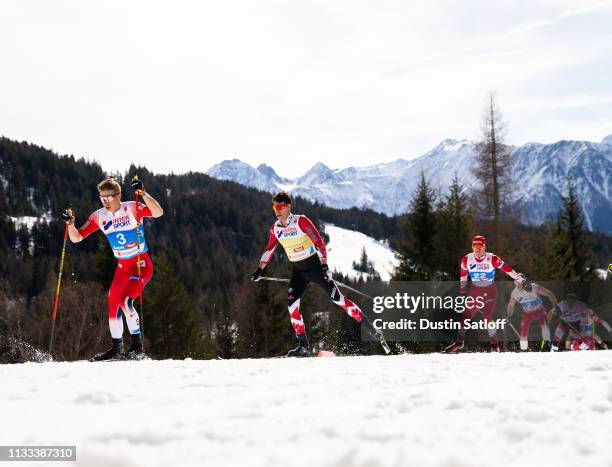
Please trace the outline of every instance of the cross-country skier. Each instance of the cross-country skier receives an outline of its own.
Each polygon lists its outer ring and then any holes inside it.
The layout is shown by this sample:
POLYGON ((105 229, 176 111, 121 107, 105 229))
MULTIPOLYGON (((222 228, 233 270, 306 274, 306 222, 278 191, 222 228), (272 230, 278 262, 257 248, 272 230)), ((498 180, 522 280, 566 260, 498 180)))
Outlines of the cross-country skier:
POLYGON ((528 351, 528 341, 529 329, 533 321, 537 321, 541 328, 542 338, 546 344, 546 349, 550 350, 550 342, 551 336, 548 321, 547 311, 542 300, 541 296, 548 298, 554 307, 557 305, 557 300, 553 292, 535 283, 526 282, 521 274, 521 280, 514 280, 515 286, 507 306, 507 313, 509 318, 513 315, 514 308, 517 303, 521 306, 523 313, 520 326, 520 347, 522 351, 528 351))
POLYGON ((554 333, 552 351, 558 351, 560 344, 566 333, 568 333, 568 338, 566 342, 566 348, 572 350, 581 350, 581 347, 588 349, 595 346, 595 341, 601 343, 601 339, 594 333, 594 324, 600 324, 610 333, 612 328, 609 324, 592 311, 587 304, 577 299, 576 295, 572 293, 568 293, 564 299, 551 309, 551 315, 556 312, 562 319, 557 326, 554 333))
MULTIPOLYGON (((463 318, 463 325, 474 317, 478 311, 482 311, 483 317, 488 322, 493 321, 493 314, 496 304, 497 290, 494 282, 496 269, 499 269, 516 281, 523 281, 522 277, 496 255, 486 251, 486 240, 484 236, 475 236, 472 240, 472 252, 464 256, 460 264, 460 294, 467 294, 468 275, 472 281, 470 296, 474 298, 474 305, 466 308, 463 318), (480 297, 484 305, 481 309, 476 299, 480 297)), ((459 331, 459 338, 445 349, 446 352, 458 352, 464 348, 465 327, 459 331)), ((499 346, 496 337, 496 329, 488 329, 490 351, 499 351, 499 346)))
POLYGON ((145 203, 139 203, 138 208, 135 201, 121 202, 121 186, 115 179, 109 178, 100 182, 97 187, 103 208, 93 212, 83 226, 78 231, 74 225, 74 214, 67 210, 62 213, 62 219, 69 224, 68 231, 70 239, 73 243, 78 243, 98 229, 105 234, 118 261, 108 298, 108 308, 109 324, 112 340, 112 348, 93 357, 93 360, 107 360, 124 356, 122 311, 124 312, 131 337, 131 345, 126 356, 132 359, 141 358, 143 351, 140 333, 139 317, 133 303, 153 275, 153 264, 147 252, 148 248, 145 240, 142 219, 146 217, 158 218, 163 215, 163 210, 155 199, 145 192, 143 183, 136 178, 130 183, 136 194, 142 196, 145 203), (140 244, 140 272, 138 266, 138 244, 140 244))
MULTIPOLYGON (((300 310, 300 300, 308 283, 312 282, 321 287, 334 303, 342 307, 350 317, 360 324, 364 317, 359 307, 348 298, 343 295, 332 278, 332 273, 329 269, 327 262, 326 246, 315 226, 308 217, 291 213, 292 200, 286 192, 279 192, 272 197, 273 207, 277 220, 272 226, 269 233, 269 239, 260 260, 259 267, 249 276, 253 282, 258 281, 264 269, 271 259, 278 245, 282 245, 292 266, 292 272, 288 292, 288 307, 291 323, 294 329, 298 342, 298 346, 288 352, 287 357, 305 357, 309 356, 308 343, 304 322, 300 310)), ((365 330, 380 340, 381 334, 368 327, 369 323, 365 321, 365 330)))
POLYGON ((584 350, 596 350, 600 346, 605 349, 607 348, 600 337, 595 332, 595 323, 605 328, 608 333, 612 333, 612 326, 598 315, 591 308, 585 308, 580 313, 580 325, 577 330, 581 333, 571 341, 569 347, 571 351, 584 350))

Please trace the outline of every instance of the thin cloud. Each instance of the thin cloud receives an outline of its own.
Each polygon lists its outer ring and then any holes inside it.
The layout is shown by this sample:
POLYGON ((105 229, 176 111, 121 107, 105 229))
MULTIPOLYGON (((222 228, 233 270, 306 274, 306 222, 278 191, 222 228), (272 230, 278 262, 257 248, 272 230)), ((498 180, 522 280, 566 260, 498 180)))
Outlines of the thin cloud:
POLYGON ((586 5, 563 12, 554 18, 542 20, 529 24, 524 25, 510 31, 501 37, 510 37, 541 28, 546 27, 568 18, 591 12, 606 6, 612 4, 612 0, 606 0, 589 5, 586 5))

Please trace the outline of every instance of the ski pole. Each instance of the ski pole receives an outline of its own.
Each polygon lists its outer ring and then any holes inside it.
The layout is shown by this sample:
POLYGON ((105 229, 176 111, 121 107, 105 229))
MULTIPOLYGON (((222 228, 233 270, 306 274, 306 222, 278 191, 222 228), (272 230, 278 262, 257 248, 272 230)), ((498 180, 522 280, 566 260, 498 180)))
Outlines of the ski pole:
POLYGON ((347 285, 341 282, 334 280, 335 283, 340 287, 342 287, 348 290, 350 290, 358 294, 370 299, 370 300, 374 300, 375 299, 371 296, 358 290, 347 285))
MULTIPOLYGON (((61 282, 65 257, 66 248, 68 235, 68 229, 69 223, 66 221, 63 239, 63 244, 62 248, 58 275, 58 279, 54 303, 52 319, 52 325, 50 338, 49 345, 49 354, 52 350, 53 341, 54 337, 54 331, 58 308, 61 282)), ((68 210, 69 215, 72 216, 72 210, 70 207, 68 210)))
MULTIPOLYGON (((345 284, 334 280, 335 284, 340 287, 347 289, 373 300, 373 297, 364 293, 345 284)), ((286 282, 286 283, 290 282, 290 279, 284 278, 268 277, 264 276, 260 276, 259 278, 260 280, 264 280, 278 282, 286 282)))
POLYGON ((555 311, 556 306, 555 308, 554 306, 551 310, 554 314, 560 318, 560 320, 564 322, 569 328, 583 339, 586 337, 560 314, 555 311))
POLYGON ((290 282, 290 279, 282 278, 270 277, 262 276, 261 276, 257 279, 259 280, 263 280, 279 282, 290 282))
POLYGON ((519 339, 520 341, 520 335, 516 328, 515 327, 511 322, 509 318, 508 319, 507 323, 508 321, 509 326, 515 334, 519 339))
MULTIPOLYGON (((138 279, 141 285, 139 293, 139 298, 140 330, 142 347, 144 353, 144 320, 143 303, 142 292, 141 263, 141 257, 140 253, 141 249, 141 235, 140 228, 141 224, 138 217, 139 207, 139 196, 138 191, 135 191, 136 214, 135 218, 136 218, 137 230, 136 234, 137 238, 137 261, 138 279)), ((138 176, 134 175, 132 181, 138 181, 138 176)))

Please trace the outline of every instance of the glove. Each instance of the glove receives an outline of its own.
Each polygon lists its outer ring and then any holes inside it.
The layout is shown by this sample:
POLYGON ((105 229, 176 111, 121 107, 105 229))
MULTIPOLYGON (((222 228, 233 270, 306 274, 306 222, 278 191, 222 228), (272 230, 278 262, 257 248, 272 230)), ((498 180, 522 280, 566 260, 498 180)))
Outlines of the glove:
POLYGON ((144 186, 141 180, 139 180, 137 176, 134 176, 134 177, 131 182, 131 186, 134 191, 138 194, 140 195, 144 193, 144 186))
POLYGON ((527 292, 532 292, 533 288, 531 283, 527 281, 524 281, 523 286, 524 290, 527 292))
POLYGON ((61 215, 62 220, 67 224, 72 225, 74 222, 75 218, 73 210, 71 208, 67 208, 69 209, 64 210, 61 215))
POLYGON ((259 267, 250 275, 250 279, 252 282, 256 282, 261 279, 260 278, 261 275, 263 271, 263 269, 259 267))
POLYGON ((327 264, 322 264, 321 267, 321 269, 324 279, 329 282, 333 280, 333 274, 331 270, 329 268, 327 264))

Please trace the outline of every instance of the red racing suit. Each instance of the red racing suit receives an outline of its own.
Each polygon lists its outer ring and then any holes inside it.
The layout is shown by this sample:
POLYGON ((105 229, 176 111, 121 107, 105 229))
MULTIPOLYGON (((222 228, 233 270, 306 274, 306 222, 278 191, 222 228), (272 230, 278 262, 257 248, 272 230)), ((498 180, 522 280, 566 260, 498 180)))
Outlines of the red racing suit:
MULTIPOLYGON (((484 307, 481 309, 475 305, 467 308, 464 313, 463 321, 470 320, 475 316, 478 311, 482 311, 483 318, 488 321, 492 321, 494 311, 496 306, 497 290, 494 282, 496 269, 499 269, 507 274, 515 280, 520 278, 519 274, 510 267, 496 255, 492 253, 486 252, 483 257, 478 258, 473 252, 463 257, 460 266, 460 281, 461 293, 466 293, 467 287, 468 275, 472 281, 472 287, 470 292, 470 296, 475 298, 480 297, 484 297, 484 307)), ((492 339, 495 335, 495 330, 489 330, 489 334, 492 339)))
POLYGON ((144 234, 142 219, 146 217, 152 217, 151 210, 144 204, 140 203, 137 210, 135 201, 121 202, 119 210, 115 213, 103 208, 92 213, 85 224, 78 230, 83 239, 99 229, 105 234, 118 261, 108 297, 108 313, 111 332, 113 338, 120 338, 123 332, 123 323, 121 319, 121 309, 125 312, 130 334, 137 334, 140 330, 138 316, 132 304, 133 300, 138 297, 153 275, 153 264, 147 253, 148 249, 144 234), (140 240, 140 278, 138 270, 138 240, 140 240))

